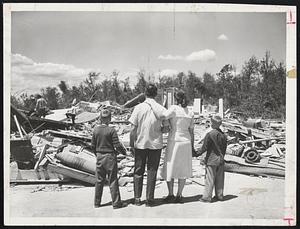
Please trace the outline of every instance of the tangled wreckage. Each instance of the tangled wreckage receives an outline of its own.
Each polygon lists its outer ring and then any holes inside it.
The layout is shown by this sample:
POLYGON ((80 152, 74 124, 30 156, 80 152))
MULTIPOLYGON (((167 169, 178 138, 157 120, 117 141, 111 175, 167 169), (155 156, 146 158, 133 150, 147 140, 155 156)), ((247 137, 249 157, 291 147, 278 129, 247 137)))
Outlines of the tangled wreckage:
MULTIPOLYGON (((141 95, 122 106, 112 105, 109 101, 96 103, 80 102, 69 109, 53 110, 44 118, 30 117, 23 111, 11 105, 10 167, 10 182, 15 184, 22 183, 58 183, 78 181, 88 185, 93 185, 95 181, 96 158, 90 147, 93 128, 97 124, 100 110, 104 108, 111 110, 113 114, 111 124, 116 129, 122 144, 128 151, 129 145, 130 124, 128 120, 135 105, 143 100, 143 96, 141 95), (73 119, 66 116, 67 112, 74 114, 73 119)), ((228 145, 225 157, 225 172, 239 173, 253 176, 272 177, 282 179, 285 175, 285 155, 286 151, 285 136, 285 124, 277 121, 256 119, 249 119, 245 121, 239 121, 234 114, 226 111, 222 127, 228 138, 228 145)), ((119 179, 120 186, 125 186, 132 189, 133 184, 134 156, 130 154, 126 155, 118 155, 119 179)), ((200 115, 195 120, 195 146, 196 150, 200 148, 205 134, 208 130, 205 123, 214 112, 210 112, 206 116, 200 115)), ((204 177, 204 168, 201 162, 205 154, 200 157, 193 157, 193 176, 189 181, 197 183, 196 178, 204 177)), ((164 146, 167 142, 167 134, 164 134, 164 146)), ((163 163, 164 152, 162 153, 160 167, 163 163)), ((157 179, 161 179, 159 171, 157 179)))

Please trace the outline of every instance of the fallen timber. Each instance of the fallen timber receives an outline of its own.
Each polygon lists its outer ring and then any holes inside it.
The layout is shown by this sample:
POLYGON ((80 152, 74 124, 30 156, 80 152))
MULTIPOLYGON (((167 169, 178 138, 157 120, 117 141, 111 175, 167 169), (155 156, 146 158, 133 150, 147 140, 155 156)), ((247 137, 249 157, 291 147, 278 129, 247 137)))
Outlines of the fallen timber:
POLYGON ((91 142, 91 139, 93 139, 89 136, 75 135, 77 134, 71 133, 60 131, 50 130, 46 132, 56 137, 65 138, 76 140, 80 140, 84 141, 91 142))
POLYGON ((67 129, 73 125, 74 124, 60 121, 58 121, 42 118, 34 117, 27 116, 12 105, 11 106, 11 115, 15 115, 19 122, 21 126, 23 126, 25 131, 28 132, 37 131, 48 130, 67 129))
POLYGON ((233 132, 234 132, 246 135, 248 134, 248 129, 251 129, 252 133, 252 137, 253 136, 257 138, 269 138, 271 134, 251 128, 247 128, 242 126, 241 124, 239 127, 239 125, 226 122, 223 122, 222 124, 228 131, 233 132))
MULTIPOLYGON (((35 132, 36 131, 46 130, 49 129, 53 130, 60 129, 67 129, 73 125, 70 123, 58 121, 41 118, 33 117, 28 117, 30 123, 34 130, 36 128, 35 132)), ((26 125, 25 126, 26 128, 26 125)))
POLYGON ((286 138, 284 137, 273 137, 275 138, 271 138, 257 139, 251 140, 239 141, 239 143, 244 144, 258 142, 266 141, 277 140, 283 140, 286 138))

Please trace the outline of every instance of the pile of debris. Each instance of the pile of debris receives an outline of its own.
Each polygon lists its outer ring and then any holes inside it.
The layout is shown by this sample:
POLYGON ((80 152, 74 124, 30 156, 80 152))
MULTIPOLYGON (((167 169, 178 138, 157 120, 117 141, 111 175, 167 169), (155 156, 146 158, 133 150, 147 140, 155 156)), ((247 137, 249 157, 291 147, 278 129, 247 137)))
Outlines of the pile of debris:
MULTIPOLYGON (((74 124, 63 115, 67 109, 54 111, 44 119, 28 117, 21 111, 12 106, 12 119, 14 123, 11 136, 11 160, 12 164, 11 171, 11 183, 46 182, 69 182, 73 179, 92 185, 95 181, 96 158, 92 151, 90 146, 93 128, 97 125, 100 110, 104 108, 111 109, 113 114, 111 124, 117 131, 124 148, 128 150, 130 125, 128 121, 132 110, 128 103, 122 107, 106 103, 95 103, 81 102, 76 105, 76 118, 74 124)), ((228 145, 225 157, 225 171, 260 176, 264 176, 281 178, 285 176, 285 129, 284 124, 273 121, 266 122, 262 120, 248 120, 243 122, 230 117, 225 117, 222 128, 228 137, 228 145)), ((134 159, 132 155, 118 155, 119 179, 120 186, 126 186, 129 190, 133 191, 133 183, 134 159)), ((205 134, 210 130, 207 124, 208 116, 195 124, 195 144, 196 150, 200 148, 205 134)), ((197 183, 196 178, 204 178, 204 167, 199 163, 205 155, 199 158, 193 158, 193 177, 189 179, 197 183)), ((158 179, 162 179, 160 173, 163 164, 164 148, 161 159, 158 179)), ((167 145, 167 134, 164 134, 164 145, 167 145)))
MULTIPOLYGON (((285 155, 286 151, 285 132, 285 125, 280 122, 272 121, 266 122, 265 120, 257 119, 249 119, 246 121, 241 122, 236 119, 225 118, 221 128, 227 135, 228 144, 225 156, 225 171, 257 176, 268 177, 284 178, 285 174, 285 155)), ((196 147, 198 148, 202 147, 200 143, 207 131, 203 130, 205 123, 202 123, 202 129, 197 126, 195 128, 196 147)))

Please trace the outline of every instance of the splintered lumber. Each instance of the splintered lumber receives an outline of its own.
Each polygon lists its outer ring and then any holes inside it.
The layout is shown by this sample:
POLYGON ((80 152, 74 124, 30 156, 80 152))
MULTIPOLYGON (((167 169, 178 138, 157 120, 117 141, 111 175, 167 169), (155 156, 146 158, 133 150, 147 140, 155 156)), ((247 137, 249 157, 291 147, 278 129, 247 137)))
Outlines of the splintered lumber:
POLYGON ((39 158, 35 165, 34 170, 38 170, 37 169, 40 163, 44 157, 47 149, 49 146, 48 144, 45 144, 43 147, 39 156, 39 158))
POLYGON ((78 135, 74 133, 57 131, 53 130, 50 130, 47 132, 54 136, 63 138, 79 140, 91 142, 91 139, 93 138, 86 136, 78 135))
POLYGON ((40 124, 39 126, 35 128, 31 131, 30 132, 30 133, 34 133, 36 131, 41 127, 46 124, 44 123, 40 124))
POLYGON ((123 124, 128 124, 131 123, 127 120, 113 120, 109 123, 123 124))
POLYGON ((254 167, 246 166, 234 163, 225 163, 224 168, 225 172, 232 172, 250 175, 263 176, 283 177, 285 177, 285 170, 283 169, 265 168, 254 167))
POLYGON ((11 104, 11 115, 16 115, 18 119, 21 123, 28 123, 28 124, 31 130, 32 129, 33 129, 29 120, 27 116, 22 112, 18 110, 15 106, 11 104))
POLYGON ((16 115, 13 116, 17 127, 20 135, 22 139, 24 137, 22 132, 18 121, 16 115))
POLYGON ((26 136, 27 134, 23 127, 21 126, 20 125, 21 129, 26 136))
POLYGON ((243 125, 243 124, 236 123, 232 123, 224 121, 222 124, 228 131, 236 132, 238 133, 247 135, 248 133, 248 129, 251 129, 252 135, 253 136, 256 138, 268 138, 270 135, 270 133, 266 132, 256 129, 252 128, 248 128, 244 126, 243 125))
POLYGON ((256 139, 251 140, 239 141, 239 143, 244 144, 256 142, 268 141, 273 140, 281 140, 286 138, 284 137, 273 137, 275 138, 270 138, 256 139))
POLYGON ((285 168, 285 165, 281 163, 277 163, 272 161, 267 162, 272 165, 272 164, 280 167, 285 168))
POLYGON ((143 102, 143 100, 144 102, 146 98, 144 93, 142 93, 138 95, 134 98, 128 101, 123 105, 125 109, 126 108, 130 108, 136 106, 138 104, 143 102))
POLYGON ((244 158, 239 157, 227 154, 225 154, 224 161, 225 159, 225 163, 232 164, 236 164, 240 166, 243 166, 248 168, 253 167, 264 169, 272 169, 279 170, 283 170, 285 169, 281 166, 276 165, 274 164, 270 164, 269 162, 269 158, 263 159, 258 163, 247 163, 244 158))
POLYGON ((49 129, 53 130, 60 129, 64 129, 69 127, 73 125, 74 124, 60 121, 52 120, 44 118, 32 117, 28 117, 29 120, 33 128, 30 130, 37 128, 38 126, 39 130, 45 130, 49 129), (46 124, 43 124, 44 123, 46 124), (44 125, 41 125, 42 124, 44 125))
POLYGON ((49 163, 46 168, 50 171, 52 171, 74 179, 79 180, 84 182, 89 183, 94 185, 96 180, 95 175, 90 174, 82 171, 65 166, 61 164, 53 164, 49 163))
POLYGON ((25 114, 12 105, 11 106, 11 116, 16 115, 17 118, 20 123, 24 128, 25 131, 30 132, 34 130, 36 128, 40 130, 52 129, 56 130, 57 129, 64 129, 69 127, 73 125, 74 124, 70 123, 58 121, 42 118, 26 116, 25 114))

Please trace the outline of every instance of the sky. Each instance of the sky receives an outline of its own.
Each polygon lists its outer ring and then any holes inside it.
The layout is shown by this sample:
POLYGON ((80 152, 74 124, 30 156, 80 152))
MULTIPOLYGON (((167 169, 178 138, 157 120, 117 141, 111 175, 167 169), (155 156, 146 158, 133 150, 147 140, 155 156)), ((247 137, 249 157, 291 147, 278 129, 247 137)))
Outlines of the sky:
POLYGON ((270 51, 272 57, 277 63, 286 61, 286 17, 284 13, 223 13, 141 12, 37 12, 12 12, 11 43, 11 85, 12 93, 26 92, 31 93, 37 92, 42 88, 49 86, 57 86, 61 80, 65 80, 69 86, 77 85, 84 80, 90 71, 101 72, 99 82, 115 70, 119 71, 119 80, 129 77, 132 86, 136 81, 137 70, 145 69, 146 73, 154 75, 156 80, 161 76, 172 76, 180 72, 194 71, 200 77, 205 71, 215 75, 226 64, 235 64, 238 73, 245 62, 253 55, 261 59, 266 51, 270 51))

